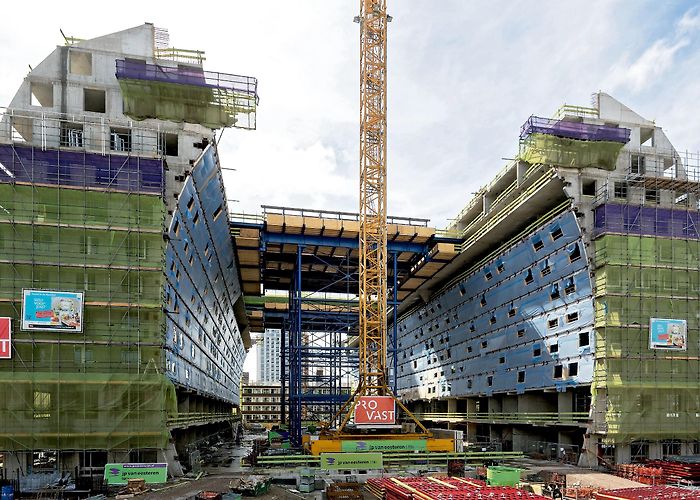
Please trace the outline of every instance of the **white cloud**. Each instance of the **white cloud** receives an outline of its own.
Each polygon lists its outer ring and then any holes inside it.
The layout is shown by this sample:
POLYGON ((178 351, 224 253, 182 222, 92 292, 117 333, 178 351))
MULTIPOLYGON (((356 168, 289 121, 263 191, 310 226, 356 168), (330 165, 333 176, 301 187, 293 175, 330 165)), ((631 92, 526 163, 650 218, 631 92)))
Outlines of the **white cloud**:
POLYGON ((658 40, 645 50, 637 60, 631 63, 623 63, 614 67, 612 74, 607 82, 606 87, 614 91, 626 87, 635 92, 644 90, 656 84, 661 78, 669 76, 668 71, 672 66, 676 55, 679 50, 689 45, 690 41, 686 37, 674 42, 664 39, 658 40))
POLYGON ((686 11, 682 17, 678 22, 677 27, 680 33, 685 33, 692 32, 700 27, 700 6, 697 6, 686 11))

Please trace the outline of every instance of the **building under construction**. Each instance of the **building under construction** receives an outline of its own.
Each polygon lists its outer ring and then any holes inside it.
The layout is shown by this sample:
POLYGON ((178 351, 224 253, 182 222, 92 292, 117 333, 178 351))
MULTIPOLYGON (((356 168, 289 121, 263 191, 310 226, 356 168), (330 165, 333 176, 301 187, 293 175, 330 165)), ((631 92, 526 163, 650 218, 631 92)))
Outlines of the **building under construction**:
POLYGON ((597 93, 592 108, 563 106, 553 118, 529 117, 520 130, 519 154, 474 196, 448 230, 459 239, 457 256, 439 271, 420 281, 398 306, 398 392, 425 420, 442 421, 466 430, 469 440, 496 443, 507 449, 580 456, 581 463, 596 465, 599 457, 618 463, 700 452, 700 364, 698 360, 698 301, 700 297, 700 246, 698 200, 700 185, 698 156, 677 151, 660 128, 605 93, 597 93))
POLYGON ((222 430, 234 433, 239 421, 239 388, 243 361, 250 342, 235 254, 229 234, 228 211, 213 129, 228 127, 255 129, 256 79, 203 70, 204 53, 170 48, 167 31, 146 24, 90 40, 68 39, 28 74, 0 121, 0 316, 10 319, 11 348, 0 364, 0 446, 6 474, 27 477, 39 472, 79 470, 79 474, 99 474, 106 462, 168 462, 173 474, 179 473, 177 456, 187 461, 188 443, 222 430))
MULTIPOLYGON (((69 38, 29 74, 0 120, 0 317, 11 319, 11 348, 0 364, 0 452, 9 471, 102 470, 108 462, 168 462, 174 475, 197 438, 238 426, 242 364, 252 331, 280 329, 282 423, 288 424, 292 445, 301 446, 304 421, 332 421, 358 384, 359 295, 361 214, 264 205, 262 216, 229 215, 213 130, 228 127, 254 130, 257 99, 255 78, 203 71, 203 52, 170 48, 165 31, 146 25, 87 41, 69 38)), ((390 217, 376 228, 386 231, 386 279, 388 328, 386 346, 386 386, 425 423, 464 431, 465 441, 500 448, 566 456, 589 465, 700 452, 700 380, 698 306, 700 299, 700 235, 697 230, 700 157, 677 152, 662 130, 605 93, 597 93, 592 107, 563 106, 553 118, 529 117, 521 129, 517 155, 465 207, 445 231, 430 227, 428 219, 390 217)))

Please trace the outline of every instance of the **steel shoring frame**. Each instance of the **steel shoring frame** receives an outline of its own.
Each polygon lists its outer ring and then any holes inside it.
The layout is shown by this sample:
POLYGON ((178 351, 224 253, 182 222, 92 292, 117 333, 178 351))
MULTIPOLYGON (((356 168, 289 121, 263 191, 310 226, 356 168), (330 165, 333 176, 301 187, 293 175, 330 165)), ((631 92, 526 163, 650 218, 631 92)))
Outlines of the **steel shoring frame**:
MULTIPOLYGON (((289 394, 285 403, 289 405, 289 420, 290 438, 294 446, 301 446, 302 421, 320 418, 328 420, 349 397, 349 384, 358 363, 357 350, 347 345, 348 335, 357 331, 357 320, 356 301, 352 299, 329 298, 326 290, 335 290, 342 284, 348 297, 356 285, 356 275, 350 261, 351 249, 346 249, 341 262, 333 263, 317 255, 304 254, 302 245, 298 245, 293 273, 293 281, 289 296, 288 333, 289 344, 283 354, 285 365, 289 367, 289 394), (314 284, 304 279, 304 271, 310 269, 314 263, 325 266, 329 277, 322 286, 309 290, 314 284)), ((283 375, 283 385, 287 376, 286 369, 283 375)))

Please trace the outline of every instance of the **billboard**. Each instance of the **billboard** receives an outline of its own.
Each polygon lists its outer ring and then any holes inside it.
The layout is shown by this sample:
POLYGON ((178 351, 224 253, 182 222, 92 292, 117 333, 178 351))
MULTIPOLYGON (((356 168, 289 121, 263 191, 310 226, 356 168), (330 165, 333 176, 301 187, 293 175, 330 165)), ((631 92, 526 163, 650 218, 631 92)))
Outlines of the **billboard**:
POLYGON ((165 483, 167 480, 167 463, 107 463, 104 469, 104 476, 105 482, 109 485, 127 485, 129 479, 144 479, 146 483, 165 483))
POLYGON ((383 458, 382 453, 321 453, 320 458, 320 465, 322 470, 340 470, 363 469, 383 469, 383 458))
POLYGON ((650 349, 657 349, 680 350, 684 351, 687 350, 687 320, 650 318, 650 349))
POLYGON ((346 452, 379 452, 402 451, 427 451, 427 441, 423 439, 417 440, 377 440, 355 441, 341 441, 341 451, 346 452))
POLYGON ((11 359, 11 318, 7 317, 0 317, 0 359, 11 359))
POLYGON ((365 424, 395 424, 395 400, 390 396, 360 396, 354 409, 354 423, 360 425, 365 424))
POLYGON ((44 290, 25 290, 23 291, 22 312, 22 330, 29 331, 55 331, 82 332, 83 324, 83 293, 77 292, 68 292, 44 290))

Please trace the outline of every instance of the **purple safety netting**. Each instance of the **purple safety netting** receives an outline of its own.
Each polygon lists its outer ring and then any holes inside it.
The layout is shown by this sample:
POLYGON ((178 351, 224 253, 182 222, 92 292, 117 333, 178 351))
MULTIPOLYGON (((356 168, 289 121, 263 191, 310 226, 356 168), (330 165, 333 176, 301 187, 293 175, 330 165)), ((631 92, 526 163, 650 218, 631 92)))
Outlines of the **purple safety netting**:
POLYGON ((171 67, 130 60, 116 60, 116 79, 124 79, 145 80, 170 83, 222 89, 257 96, 257 79, 253 77, 206 71, 193 67, 171 67))
POLYGON ((696 211, 631 205, 611 204, 604 204, 596 207, 594 224, 596 234, 611 233, 685 238, 686 239, 700 239, 698 228, 700 221, 700 212, 696 211))
POLYGON ((0 145, 0 183, 23 182, 63 186, 94 187, 123 191, 162 194, 164 185, 162 161, 158 159, 141 158, 136 156, 102 155, 92 153, 51 149, 43 151, 37 148, 22 146, 0 145))
POLYGON ((624 144, 629 141, 630 133, 630 129, 603 125, 599 125, 544 118, 535 116, 531 116, 521 128, 520 134, 520 138, 524 139, 531 134, 538 133, 580 140, 618 142, 624 144))

